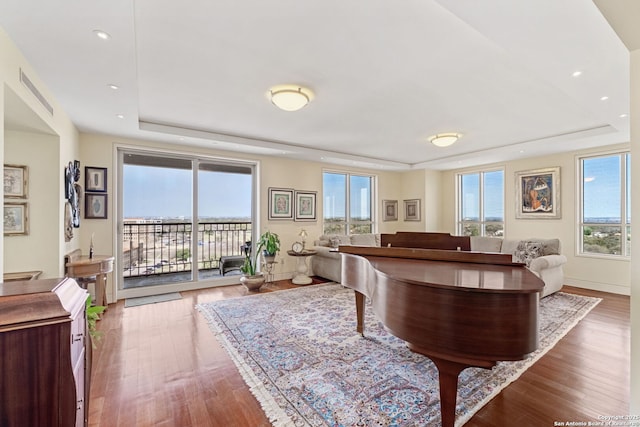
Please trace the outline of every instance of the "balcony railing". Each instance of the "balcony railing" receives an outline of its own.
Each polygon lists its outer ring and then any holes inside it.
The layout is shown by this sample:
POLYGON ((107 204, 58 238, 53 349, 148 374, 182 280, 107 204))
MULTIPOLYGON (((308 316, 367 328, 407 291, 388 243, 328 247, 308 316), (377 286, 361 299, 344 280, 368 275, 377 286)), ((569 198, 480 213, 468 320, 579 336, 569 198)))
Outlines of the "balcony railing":
POLYGON ((194 261, 200 271, 219 269, 220 258, 224 256, 236 256, 243 255, 241 247, 246 242, 251 240, 251 222, 198 222, 196 235, 197 243, 197 254, 192 254, 192 240, 193 232, 191 222, 151 220, 143 223, 125 221, 123 231, 123 256, 124 278, 192 271, 194 261))

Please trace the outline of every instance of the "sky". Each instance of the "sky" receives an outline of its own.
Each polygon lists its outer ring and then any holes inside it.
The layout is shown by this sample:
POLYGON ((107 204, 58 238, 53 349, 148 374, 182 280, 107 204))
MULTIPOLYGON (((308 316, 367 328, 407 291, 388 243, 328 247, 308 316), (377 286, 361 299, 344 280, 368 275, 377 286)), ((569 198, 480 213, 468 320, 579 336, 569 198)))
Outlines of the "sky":
MULTIPOLYGON (((587 159, 583 161, 584 193, 584 215, 585 219, 592 218, 613 218, 618 219, 625 216, 620 214, 621 180, 621 167, 619 157, 615 156, 599 157, 587 159)), ((630 185, 630 176, 626 176, 627 185, 628 189, 630 185)), ((630 191, 626 196, 630 203, 630 191)))
MULTIPOLYGON (((124 164, 124 218, 151 217, 191 217, 191 170, 139 166, 124 164)), ((200 171, 199 217, 226 218, 249 218, 251 214, 251 175, 246 175, 206 171, 200 171)), ((588 159, 584 161, 584 186, 585 218, 620 218, 621 168, 618 155, 588 159)), ((344 217, 346 175, 325 173, 323 181, 323 193, 331 196, 324 197, 324 217, 344 217)), ((504 210, 503 196, 504 176, 502 171, 485 173, 485 216, 502 218, 504 210)), ((352 175, 350 179, 351 187, 351 204, 353 215, 364 218, 370 216, 370 200, 367 195, 371 185, 369 177, 352 175)), ((463 217, 474 218, 478 216, 477 190, 478 180, 475 174, 464 175, 462 186, 466 188, 465 199, 463 217)), ((629 175, 626 183, 631 184, 629 175)))
MULTIPOLYGON (((125 218, 152 217, 181 217, 190 218, 192 202, 192 174, 190 170, 140 166, 124 164, 124 199, 123 210, 125 218)), ((246 175, 204 171, 199 171, 199 217, 228 218, 251 218, 251 175, 246 175)))
MULTIPOLYGON (((346 214, 346 192, 347 174, 325 172, 323 175, 323 191, 324 201, 323 206, 324 218, 344 218, 346 214)), ((351 216, 358 219, 367 220, 371 220, 371 177, 360 175, 349 175, 350 191, 350 202, 351 216)))
MULTIPOLYGON (((618 155, 585 159, 583 172, 584 182, 584 216, 586 220, 607 218, 614 222, 624 216, 620 214, 621 205, 620 200, 622 190, 621 181, 621 174, 622 166, 618 155)), ((502 217, 504 212, 503 199, 503 175, 501 171, 485 173, 485 218, 502 217)), ((463 218, 478 218, 479 174, 464 174, 463 179, 464 207, 463 218)), ((628 208, 630 206, 630 190, 626 195, 628 208)), ((630 173, 626 177, 627 188, 630 188, 630 173)), ((630 208, 626 214, 630 219, 630 208)), ((560 182, 560 191, 564 188, 560 182)))
MULTIPOLYGON (((491 219, 504 220, 504 171, 493 171, 484 173, 484 202, 485 220, 491 219)), ((463 208, 462 217, 468 219, 479 220, 479 197, 480 173, 474 173, 472 174, 464 174, 462 177, 463 208)))

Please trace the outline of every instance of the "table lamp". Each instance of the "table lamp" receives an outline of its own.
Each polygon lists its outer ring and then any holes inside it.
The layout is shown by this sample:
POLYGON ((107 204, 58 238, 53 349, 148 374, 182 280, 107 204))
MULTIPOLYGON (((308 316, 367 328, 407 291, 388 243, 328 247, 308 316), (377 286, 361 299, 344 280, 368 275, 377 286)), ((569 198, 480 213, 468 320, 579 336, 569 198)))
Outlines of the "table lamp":
POLYGON ((305 229, 301 229, 299 235, 301 238, 303 247, 303 251, 304 249, 305 251, 306 239, 308 235, 308 234, 305 229))

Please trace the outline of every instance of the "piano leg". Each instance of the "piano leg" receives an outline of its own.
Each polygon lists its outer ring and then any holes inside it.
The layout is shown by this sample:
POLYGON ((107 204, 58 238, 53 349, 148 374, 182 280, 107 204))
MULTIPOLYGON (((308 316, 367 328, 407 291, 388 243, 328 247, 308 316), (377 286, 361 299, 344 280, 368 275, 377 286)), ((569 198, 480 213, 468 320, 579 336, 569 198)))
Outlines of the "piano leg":
POLYGON ((426 351, 422 351, 408 343, 408 346, 412 351, 423 354, 431 359, 437 367, 439 375, 439 379, 441 411, 441 423, 442 427, 454 427, 455 423, 455 411, 456 407, 458 378, 460 372, 469 367, 477 367, 489 369, 495 365, 495 362, 484 360, 474 360, 463 358, 457 360, 453 360, 433 355, 426 351))
POLYGON ((355 291, 356 312, 357 316, 357 331, 364 337, 364 314, 365 296, 361 292, 355 291))
POLYGON ((469 366, 441 359, 431 357, 432 361, 436 364, 439 374, 440 400, 441 406, 441 423, 442 427, 454 427, 455 421, 455 412, 457 396, 457 392, 458 376, 461 371, 469 366))

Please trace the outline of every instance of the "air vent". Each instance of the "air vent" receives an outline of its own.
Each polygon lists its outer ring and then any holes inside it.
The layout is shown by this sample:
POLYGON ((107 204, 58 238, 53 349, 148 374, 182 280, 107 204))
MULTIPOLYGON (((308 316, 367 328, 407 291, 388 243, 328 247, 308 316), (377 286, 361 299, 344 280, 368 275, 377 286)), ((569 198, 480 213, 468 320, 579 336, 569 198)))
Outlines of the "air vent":
POLYGON ((38 100, 45 108, 53 116, 53 108, 46 99, 21 69, 20 70, 20 80, 30 91, 38 100))

